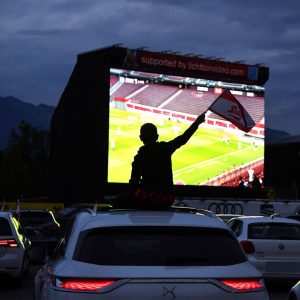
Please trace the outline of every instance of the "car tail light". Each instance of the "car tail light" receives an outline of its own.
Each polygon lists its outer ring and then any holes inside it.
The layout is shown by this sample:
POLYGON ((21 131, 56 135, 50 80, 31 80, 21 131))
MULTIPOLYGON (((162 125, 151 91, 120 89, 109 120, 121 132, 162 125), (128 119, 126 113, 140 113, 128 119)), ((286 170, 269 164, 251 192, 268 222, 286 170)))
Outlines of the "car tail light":
POLYGON ((242 240, 240 243, 246 254, 253 254, 255 252, 255 248, 253 243, 250 241, 246 240, 242 240))
POLYGON ((0 240, 0 247, 16 248, 19 247, 18 244, 15 239, 3 239, 5 240, 0 240))
POLYGON ((222 283, 227 286, 232 288, 233 289, 241 291, 250 290, 260 289, 264 287, 263 281, 260 279, 232 279, 228 280, 221 280, 222 283))
POLYGON ((102 279, 96 280, 92 279, 88 280, 84 279, 67 279, 59 280, 61 279, 56 279, 56 286, 63 289, 66 289, 78 291, 93 291, 97 290, 102 289, 111 285, 116 281, 113 280, 102 279))

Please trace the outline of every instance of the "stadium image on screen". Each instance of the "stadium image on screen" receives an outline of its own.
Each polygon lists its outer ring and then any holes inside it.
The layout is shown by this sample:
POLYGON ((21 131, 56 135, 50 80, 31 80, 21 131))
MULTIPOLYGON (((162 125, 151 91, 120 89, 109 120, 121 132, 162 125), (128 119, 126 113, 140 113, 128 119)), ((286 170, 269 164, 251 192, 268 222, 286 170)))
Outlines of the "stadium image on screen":
POLYGON ((255 85, 234 83, 195 78, 149 73, 131 70, 110 68, 109 135, 108 148, 108 175, 107 182, 112 183, 128 183, 130 177, 132 161, 142 143, 139 138, 139 131, 142 123, 151 122, 157 126, 159 135, 159 141, 168 141, 181 134, 195 119, 199 115, 206 112, 206 120, 199 128, 186 145, 177 150, 172 156, 174 185, 209 186, 238 186, 241 176, 246 182, 251 182, 255 173, 261 179, 263 178, 264 166, 264 87, 255 85), (225 89, 229 90, 248 112, 257 125, 247 134, 235 126, 207 109, 225 89))

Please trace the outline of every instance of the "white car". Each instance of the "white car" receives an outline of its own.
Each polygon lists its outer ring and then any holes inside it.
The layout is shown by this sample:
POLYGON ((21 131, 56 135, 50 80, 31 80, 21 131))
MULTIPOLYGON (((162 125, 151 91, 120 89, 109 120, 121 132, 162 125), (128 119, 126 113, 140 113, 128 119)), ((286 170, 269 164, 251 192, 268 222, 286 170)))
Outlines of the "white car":
POLYGON ((116 210, 97 212, 82 212, 77 214, 65 234, 59 242, 56 251, 50 261, 39 270, 35 278, 35 300, 76 300, 83 299, 87 300, 116 299, 144 300, 151 299, 205 299, 256 300, 269 299, 262 275, 247 259, 235 236, 225 223, 215 217, 196 213, 190 213, 185 208, 185 212, 171 211, 116 210))
POLYGON ((6 274, 10 275, 15 278, 19 279, 22 275, 27 269, 29 264, 27 253, 30 247, 30 242, 23 233, 19 222, 14 218, 10 212, 0 212, 0 274, 6 274))
POLYGON ((288 296, 287 300, 300 300, 300 281, 298 281, 290 290, 288 294, 288 296))
POLYGON ((232 219, 227 223, 236 235, 246 254, 253 265, 262 272, 264 278, 275 278, 296 279, 300 278, 300 224, 297 220, 279 217, 248 216, 250 217, 240 217, 232 219))

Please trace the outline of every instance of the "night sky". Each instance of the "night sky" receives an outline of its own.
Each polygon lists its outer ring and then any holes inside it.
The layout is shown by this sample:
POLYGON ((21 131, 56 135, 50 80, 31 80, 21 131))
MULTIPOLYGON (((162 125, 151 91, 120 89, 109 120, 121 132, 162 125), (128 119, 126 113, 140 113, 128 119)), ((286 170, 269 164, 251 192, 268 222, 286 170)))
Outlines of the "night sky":
POLYGON ((14 96, 24 101, 36 104, 42 103, 50 105, 57 104, 75 64, 78 53, 119 43, 131 48, 146 47, 153 51, 168 50, 219 57, 232 61, 244 60, 248 64, 262 63, 270 67, 270 78, 266 85, 266 126, 274 129, 286 131, 291 134, 300 134, 299 120, 300 100, 300 0, 249 0, 151 0, 147 1, 131 0, 0 0, 0 96, 14 96))

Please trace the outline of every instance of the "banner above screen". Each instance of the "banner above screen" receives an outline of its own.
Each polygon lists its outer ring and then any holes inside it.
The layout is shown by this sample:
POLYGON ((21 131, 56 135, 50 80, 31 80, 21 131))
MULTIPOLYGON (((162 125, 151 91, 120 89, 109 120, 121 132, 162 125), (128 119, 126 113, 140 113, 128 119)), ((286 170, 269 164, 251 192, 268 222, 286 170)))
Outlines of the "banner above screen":
POLYGON ((252 84, 264 84, 268 79, 268 68, 263 66, 243 64, 217 60, 180 55, 158 52, 153 52, 135 49, 126 49, 126 56, 124 60, 124 67, 129 68, 146 69, 150 71, 157 71, 182 74, 183 72, 187 76, 194 76, 204 78, 211 78, 215 79, 217 77, 226 81, 242 82, 252 84))

